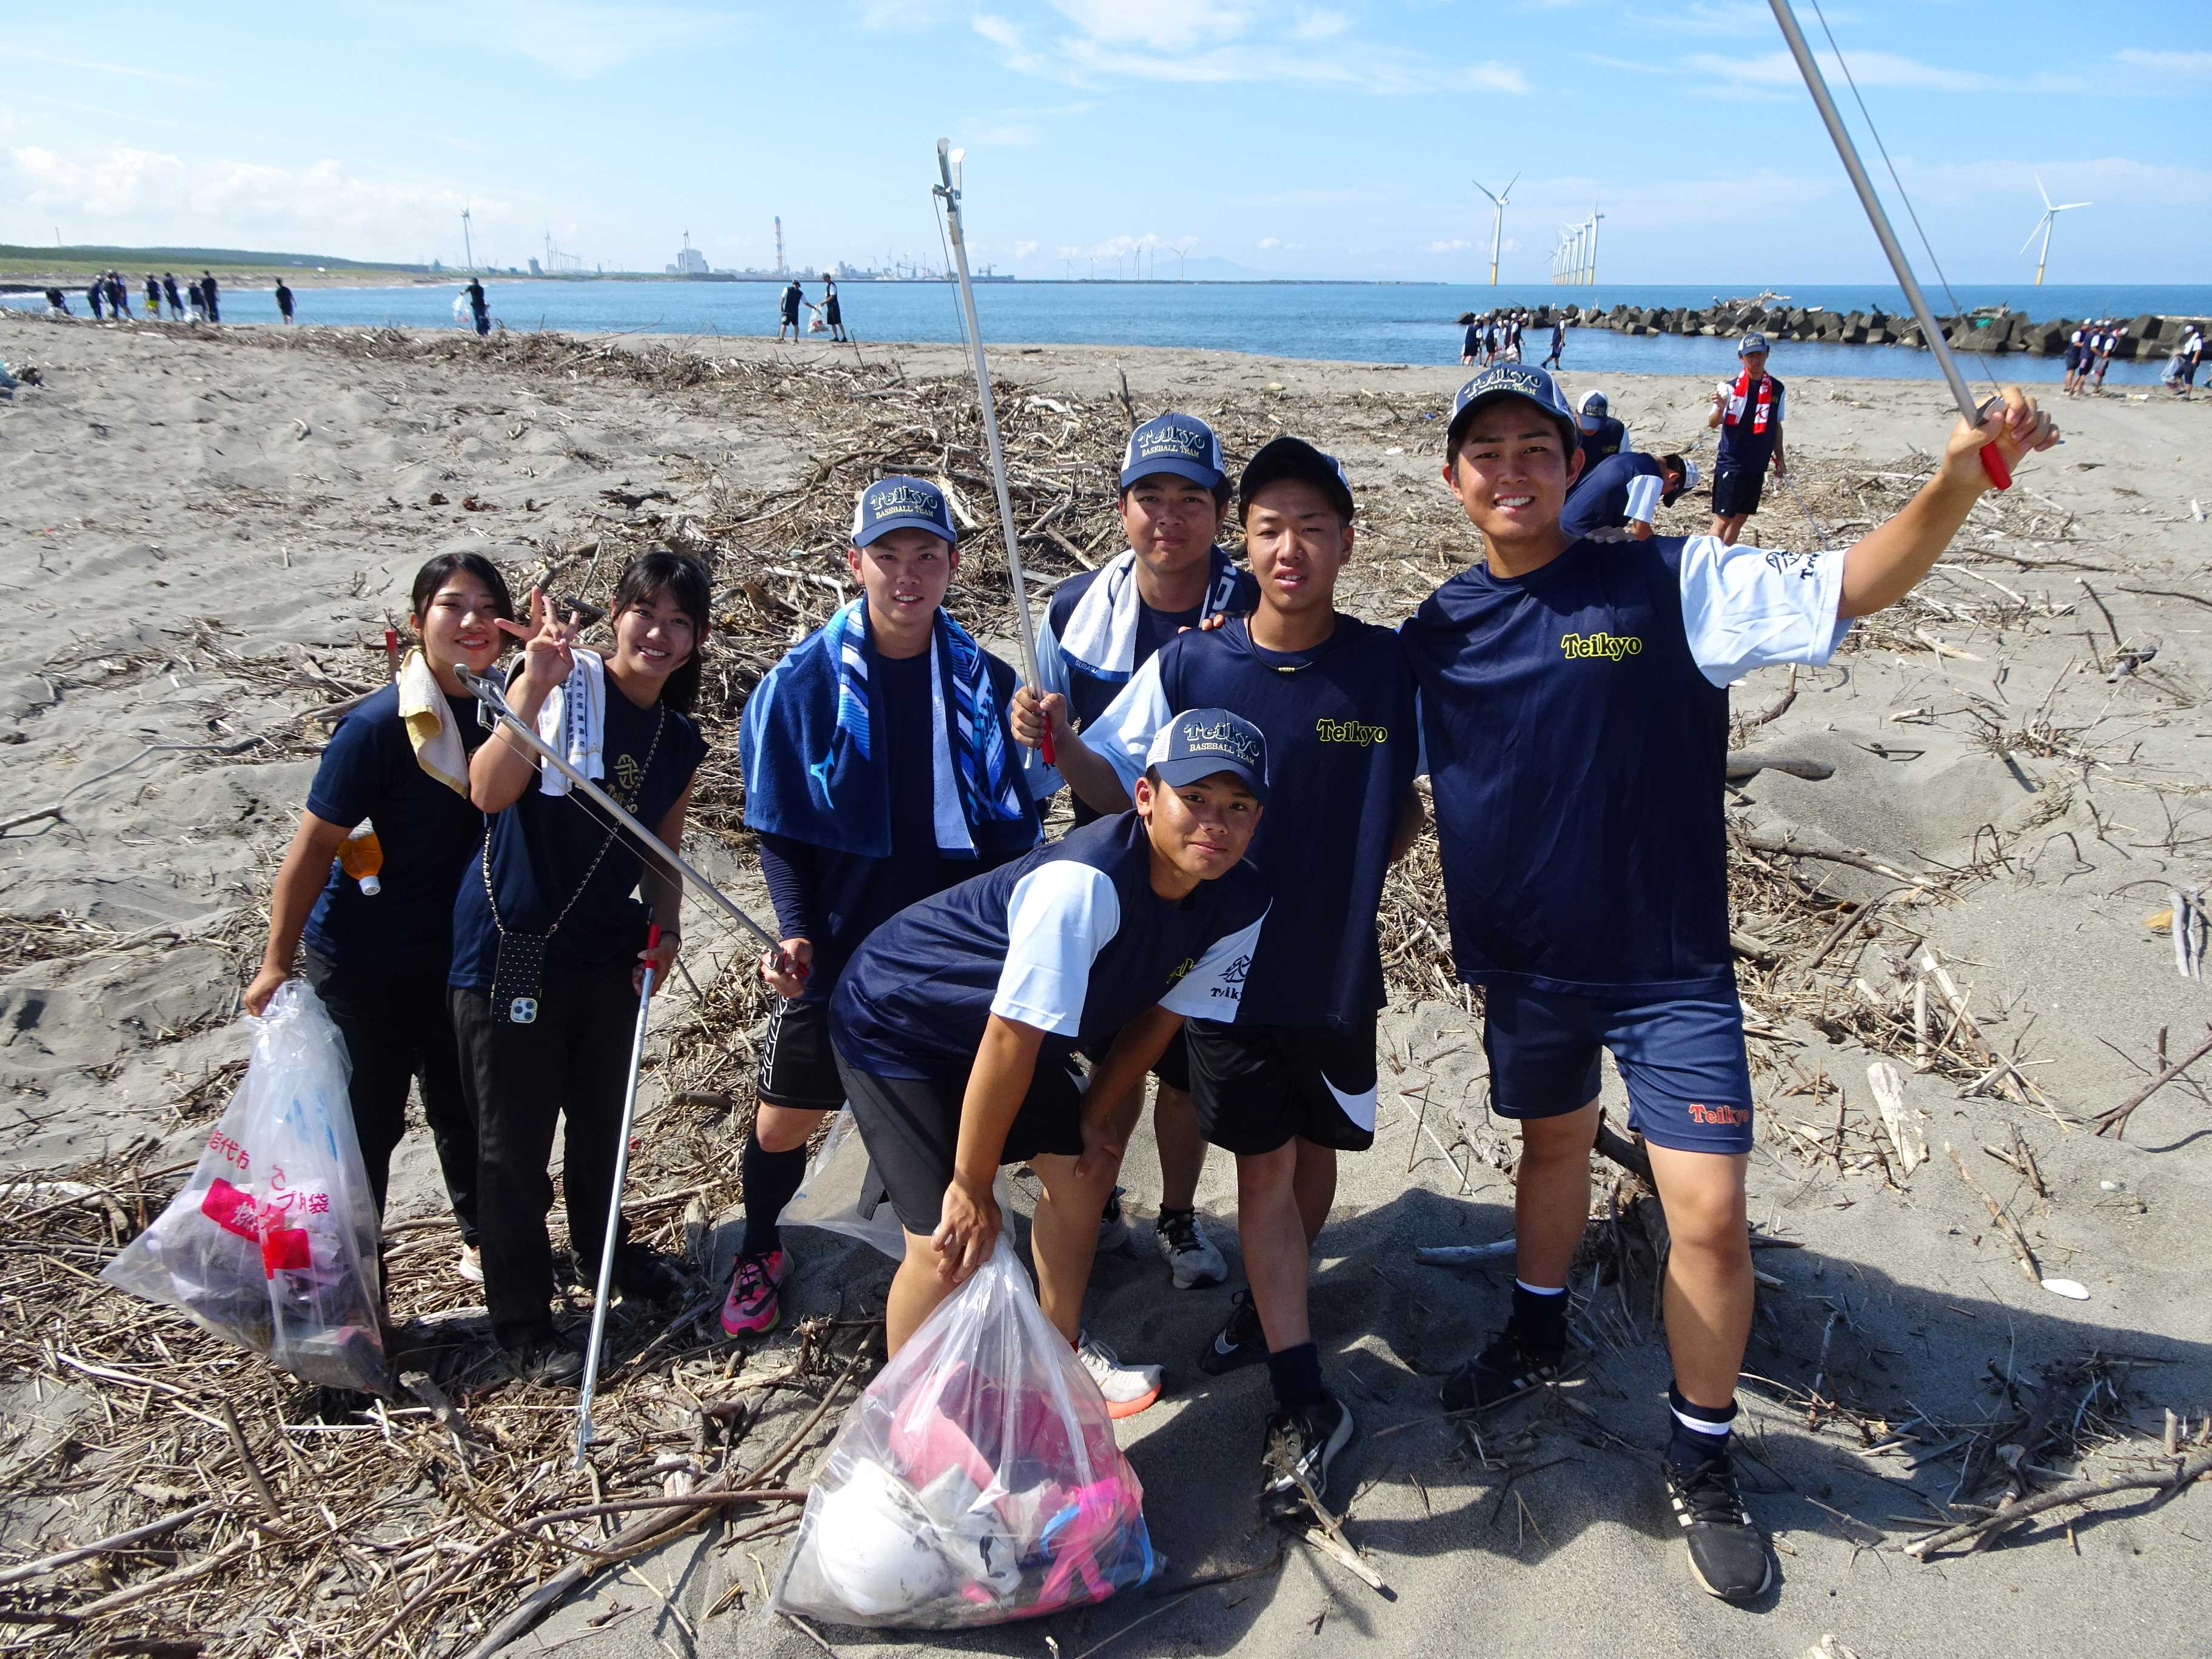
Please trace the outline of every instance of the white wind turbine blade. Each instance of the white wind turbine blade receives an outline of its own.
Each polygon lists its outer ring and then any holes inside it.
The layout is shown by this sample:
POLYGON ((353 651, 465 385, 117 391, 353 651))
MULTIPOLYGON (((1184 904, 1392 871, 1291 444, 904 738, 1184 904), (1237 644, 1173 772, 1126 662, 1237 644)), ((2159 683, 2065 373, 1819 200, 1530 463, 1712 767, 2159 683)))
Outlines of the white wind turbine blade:
POLYGON ((2042 200, 2046 210, 2050 211, 2052 208, 2047 191, 2042 185, 2039 174, 2032 174, 2036 182, 2039 197, 2042 200))
POLYGON ((2056 210, 2047 211, 2040 216, 2021 246, 2021 251, 2024 252, 2027 247, 2033 243, 2051 219, 2056 210))
POLYGON ((1479 190, 1495 204, 1503 204, 1499 196, 1491 191, 1478 180, 1472 180, 1479 190))
POLYGON ((2052 209, 2053 212, 2061 211, 2093 205, 2093 202, 2084 202, 2058 204, 2052 209))

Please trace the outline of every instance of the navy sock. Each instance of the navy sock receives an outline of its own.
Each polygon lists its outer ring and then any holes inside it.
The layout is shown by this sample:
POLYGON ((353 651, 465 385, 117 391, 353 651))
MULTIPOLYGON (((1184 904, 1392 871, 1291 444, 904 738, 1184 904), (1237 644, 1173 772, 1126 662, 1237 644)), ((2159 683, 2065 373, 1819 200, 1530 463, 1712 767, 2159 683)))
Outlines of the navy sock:
POLYGON ((1321 1404, 1325 1396, 1316 1343, 1310 1340, 1282 1351, 1269 1353, 1267 1359, 1270 1377, 1279 1405, 1286 1411, 1310 1409, 1321 1404))
POLYGON ((757 1129, 750 1132, 743 1152, 741 1170, 745 1215, 741 1254, 766 1254, 781 1248, 777 1219, 804 1181, 807 1159, 804 1146, 784 1152, 769 1152, 761 1145, 757 1129))
POLYGON ((1714 1408, 1692 1403, 1684 1397, 1677 1386, 1670 1384, 1668 1399, 1671 1410, 1672 1429, 1667 1452, 1668 1462, 1678 1469, 1689 1469, 1711 1459, 1727 1456, 1729 1446, 1732 1424, 1739 1409, 1733 1399, 1726 1407, 1714 1408))
POLYGON ((1511 1326, 1523 1349, 1534 1357, 1553 1360, 1564 1352, 1567 1334, 1568 1298, 1565 1288, 1547 1289, 1532 1286, 1516 1279, 1512 1296, 1511 1326))

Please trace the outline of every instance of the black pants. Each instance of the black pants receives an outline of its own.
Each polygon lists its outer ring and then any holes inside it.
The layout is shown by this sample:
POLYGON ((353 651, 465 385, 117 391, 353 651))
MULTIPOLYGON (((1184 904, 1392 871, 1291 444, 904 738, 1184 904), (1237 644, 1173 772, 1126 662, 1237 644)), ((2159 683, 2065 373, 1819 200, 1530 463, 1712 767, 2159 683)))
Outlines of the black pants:
POLYGON ((305 952, 305 975, 330 1013, 346 1045, 351 1066, 349 1099, 357 1138, 380 1218, 385 1207, 392 1158, 404 1135, 410 1083, 419 1080, 427 1118, 451 1202, 465 1242, 477 1243, 477 1146, 475 1127, 463 1086, 457 1047, 441 975, 420 970, 349 969, 311 951, 305 952))
POLYGON ((478 1220, 487 1303, 498 1342, 514 1348, 550 1333, 553 1265, 546 1219, 554 1196, 549 1170, 556 1118, 562 1120, 563 1186, 573 1253, 586 1274, 597 1271, 611 1200, 636 1002, 629 963, 584 975, 546 970, 537 1022, 523 1026, 495 1020, 485 993, 455 988, 447 992, 465 1080, 476 1115, 478 1150, 478 1220))

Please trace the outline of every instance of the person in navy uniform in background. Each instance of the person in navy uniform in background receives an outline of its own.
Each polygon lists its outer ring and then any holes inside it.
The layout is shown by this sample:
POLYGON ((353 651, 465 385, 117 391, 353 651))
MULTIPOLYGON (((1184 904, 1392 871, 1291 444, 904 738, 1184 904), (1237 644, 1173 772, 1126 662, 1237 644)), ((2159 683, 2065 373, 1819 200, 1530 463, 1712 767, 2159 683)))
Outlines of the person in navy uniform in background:
POLYGON ((1710 533, 1731 545, 1760 505, 1765 477, 1770 467, 1777 477, 1786 477, 1787 463, 1784 441, 1785 404, 1784 383, 1766 372, 1769 350, 1765 336, 1756 331, 1747 334, 1739 346, 1740 374, 1734 384, 1723 382, 1716 388, 1706 425, 1720 429, 1712 489, 1713 517, 1710 533))

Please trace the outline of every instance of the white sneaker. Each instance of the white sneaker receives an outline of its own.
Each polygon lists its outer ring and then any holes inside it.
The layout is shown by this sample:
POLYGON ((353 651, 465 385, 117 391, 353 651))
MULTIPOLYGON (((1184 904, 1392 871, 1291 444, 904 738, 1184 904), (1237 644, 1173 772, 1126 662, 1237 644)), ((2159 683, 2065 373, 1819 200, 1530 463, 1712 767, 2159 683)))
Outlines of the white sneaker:
POLYGON ((1122 1202, 1123 1188, 1116 1185, 1109 1195, 1103 1209, 1098 1227, 1097 1249, 1099 1254, 1108 1254, 1122 1249, 1128 1242, 1129 1230, 1122 1202))
POLYGON ((463 1243, 454 1269, 458 1277, 467 1283, 480 1285, 485 1282, 479 1247, 463 1243))
POLYGON ((1107 1403, 1109 1417, 1117 1419, 1140 1413, 1157 1401, 1161 1390, 1162 1368, 1156 1365, 1131 1365, 1123 1364, 1111 1349, 1085 1334, 1082 1335, 1076 1351, 1079 1360, 1097 1385, 1107 1403))
POLYGON ((1228 1276, 1224 1259, 1207 1235, 1194 1210, 1171 1217, 1164 1211, 1156 1226, 1155 1241, 1159 1254, 1172 1271, 1174 1286, 1179 1290, 1222 1284, 1228 1276))

